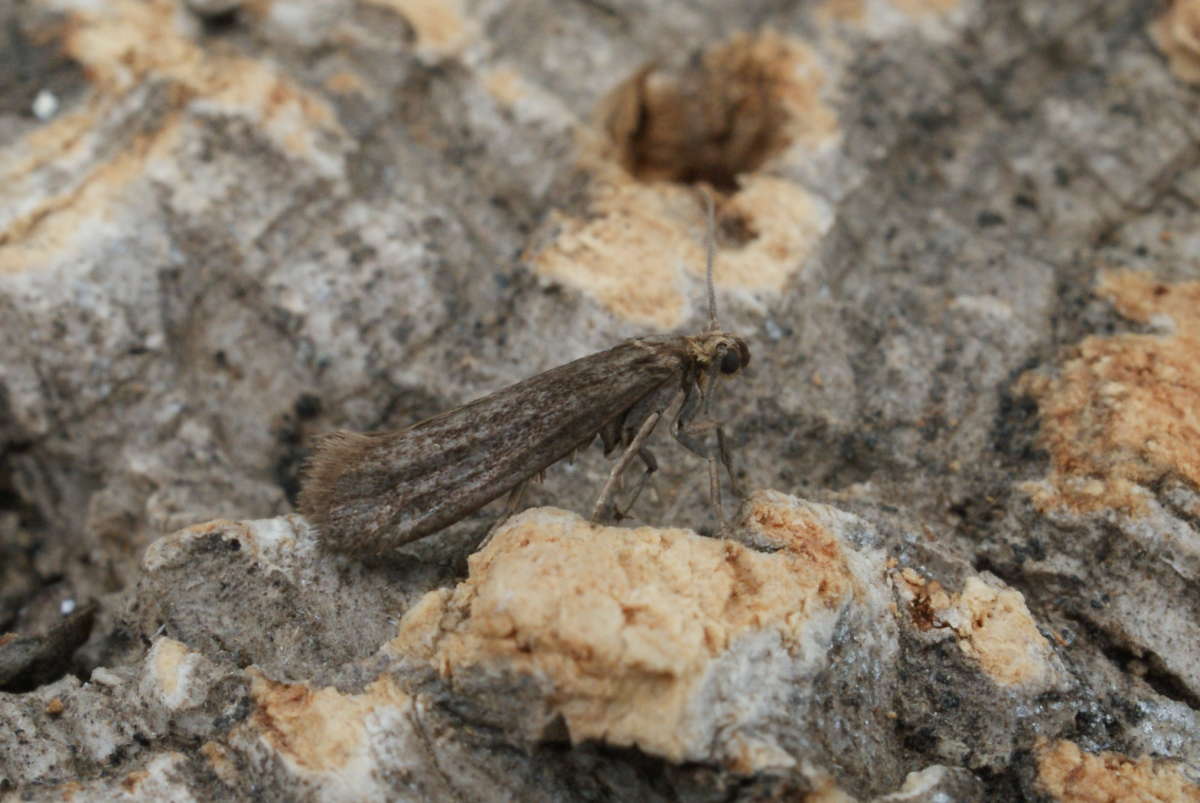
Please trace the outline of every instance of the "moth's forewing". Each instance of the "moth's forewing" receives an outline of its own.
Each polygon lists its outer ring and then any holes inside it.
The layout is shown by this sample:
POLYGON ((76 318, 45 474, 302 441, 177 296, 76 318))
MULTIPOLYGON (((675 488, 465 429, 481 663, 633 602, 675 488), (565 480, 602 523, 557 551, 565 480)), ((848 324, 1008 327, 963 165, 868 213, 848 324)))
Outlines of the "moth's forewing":
POLYGON ((505 493, 593 439, 603 426, 665 383, 678 380, 690 360, 684 337, 639 338, 542 373, 474 402, 396 432, 362 435, 338 432, 322 441, 309 463, 299 509, 319 527, 326 547, 347 552, 377 551, 415 540, 444 528, 505 493))

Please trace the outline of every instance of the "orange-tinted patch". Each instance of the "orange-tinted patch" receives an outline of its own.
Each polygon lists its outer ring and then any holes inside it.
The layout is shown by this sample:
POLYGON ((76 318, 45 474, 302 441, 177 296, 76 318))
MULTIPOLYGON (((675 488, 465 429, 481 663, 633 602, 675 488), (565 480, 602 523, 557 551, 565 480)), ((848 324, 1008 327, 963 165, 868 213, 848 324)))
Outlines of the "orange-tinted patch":
POLYGON ((520 75, 512 68, 508 66, 499 66, 488 71, 484 76, 484 83, 489 92, 502 103, 508 106, 515 104, 524 94, 523 83, 520 75))
POLYGON ((783 546, 787 553, 799 559, 794 568, 809 578, 808 584, 815 590, 817 598, 829 607, 833 607, 843 599, 848 590, 850 574, 842 547, 833 534, 815 519, 775 505, 754 503, 748 507, 747 520, 755 527, 770 534, 771 540, 783 546))
MULTIPOLYGON (((554 702, 575 742, 595 738, 615 745, 632 746, 679 761, 689 752, 685 727, 693 697, 717 659, 739 639, 764 631, 775 635, 788 650, 820 649, 811 642, 813 621, 832 622, 830 610, 848 602, 855 582, 838 543, 807 509, 756 494, 751 528, 782 549, 769 555, 734 543, 675 529, 599 527, 573 514, 548 508, 530 510, 507 522, 483 551, 470 557, 470 577, 454 589, 431 592, 407 613, 390 649, 430 661, 448 678, 475 666, 514 671, 552 684, 554 702)), ((758 768, 777 759, 749 746, 741 758, 758 768)))
POLYGON ((392 8, 403 16, 411 26, 416 36, 416 46, 419 53, 428 58, 440 58, 455 55, 467 45, 472 37, 472 30, 458 0, 368 0, 374 4, 392 8))
POLYGON ((873 11, 877 17, 887 10, 888 6, 911 18, 949 13, 960 7, 962 0, 878 0, 870 4, 875 8, 869 8, 868 0, 824 0, 814 9, 818 18, 839 23, 849 23, 858 27, 869 21, 873 11))
POLYGON ((927 14, 942 14, 956 9, 960 4, 960 0, 888 0, 892 5, 901 11, 912 16, 927 14))
POLYGON ((136 791, 138 786, 149 776, 149 772, 145 770, 137 770, 131 772, 122 779, 121 784, 122 788, 127 792, 132 794, 136 791))
POLYGON ((208 761, 211 768, 220 780, 230 786, 234 785, 237 779, 237 767, 233 759, 231 751, 222 744, 209 740, 200 746, 199 751, 208 761))
POLYGON ((894 574, 902 597, 909 601, 909 614, 918 629, 948 628, 954 632, 962 652, 978 664, 981 670, 996 683, 1003 686, 1045 684, 1053 680, 1052 651, 1048 642, 1041 634, 1020 593, 1012 589, 993 586, 974 576, 968 578, 960 594, 948 593, 936 580, 928 581, 913 569, 907 567, 894 574))
POLYGON ((819 17, 823 17, 840 22, 861 22, 865 17, 866 12, 865 5, 866 0, 823 0, 814 10, 819 17))
POLYGON ((359 750, 364 738, 364 718, 377 705, 406 706, 409 698, 386 676, 374 681, 362 695, 343 694, 332 688, 315 689, 303 683, 292 684, 276 682, 257 672, 251 672, 252 696, 256 704, 252 720, 265 739, 280 753, 288 757, 301 767, 313 771, 332 771, 343 767, 359 750))
POLYGON ((328 76, 322 84, 328 89, 338 94, 347 94, 362 93, 365 87, 363 79, 355 73, 347 70, 341 70, 328 76))
POLYGON ((1112 300, 1121 314, 1144 324, 1156 318, 1173 323, 1173 331, 1165 334, 1122 334, 1110 337, 1090 336, 1069 352, 1056 378, 1027 373, 1017 386, 1037 399, 1042 422, 1040 440, 1050 453, 1053 470, 1045 483, 1026 485, 1039 508, 1065 507, 1082 512, 1106 508, 1137 512, 1145 508, 1142 488, 1168 475, 1180 476, 1200 488, 1200 360, 1200 282, 1166 285, 1138 272, 1122 272, 1103 275, 1098 292, 1112 300))
POLYGON ((1171 71, 1180 80, 1190 83, 1200 83, 1200 0, 1173 0, 1169 8, 1149 25, 1149 31, 1154 41, 1167 57, 1171 71))
POLYGON ((582 289, 621 317, 662 330, 677 327, 685 318, 686 303, 680 288, 680 265, 704 260, 697 236, 671 208, 691 201, 683 187, 665 187, 660 191, 650 190, 631 184, 613 185, 612 191, 599 194, 593 203, 593 213, 582 219, 559 214, 551 218, 558 229, 551 243, 525 256, 540 274, 582 289))
POLYGON ((1063 803, 1092 803, 1096 801, 1160 801, 1164 803, 1183 803, 1200 801, 1200 786, 1190 783, 1172 764, 1145 757, 1134 759, 1115 753, 1105 752, 1098 754, 1084 753, 1071 741, 1060 740, 1037 751, 1038 783, 1048 793, 1063 803))
MULTIPOLYGON (((172 115, 162 121, 162 127, 155 132, 136 137, 109 161, 100 163, 80 177, 71 188, 61 193, 43 198, 23 214, 11 220, 0 233, 0 274, 22 271, 51 261, 54 253, 65 247, 89 224, 102 225, 119 205, 119 200, 131 183, 143 175, 147 161, 165 154, 175 147, 178 131, 178 116, 172 115)), ((65 126, 75 122, 64 119, 65 126)))

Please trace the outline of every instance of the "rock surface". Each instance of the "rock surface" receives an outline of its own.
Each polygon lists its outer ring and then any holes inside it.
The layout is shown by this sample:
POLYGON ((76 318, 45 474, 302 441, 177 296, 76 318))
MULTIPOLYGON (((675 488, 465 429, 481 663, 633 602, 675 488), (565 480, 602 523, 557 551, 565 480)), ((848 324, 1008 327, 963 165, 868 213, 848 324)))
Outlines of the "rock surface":
POLYGON ((438 799, 839 800, 1200 799, 1200 392, 1194 209, 1200 194, 1197 2, 826 0, 806 4, 374 0, 297 1, 43 0, 0 6, 0 525, 0 791, 17 799, 438 799), (326 554, 308 523, 291 512, 309 443, 324 430, 403 426, 637 333, 696 330, 705 323, 702 182, 719 192, 716 282, 722 324, 751 342, 750 373, 723 384, 716 403, 729 425, 741 486, 758 489, 719 538, 702 462, 658 434, 659 472, 627 528, 594 527, 568 511, 587 511, 610 465, 594 449, 550 470, 521 513, 475 550, 498 511, 482 510, 436 536, 367 562, 326 554))

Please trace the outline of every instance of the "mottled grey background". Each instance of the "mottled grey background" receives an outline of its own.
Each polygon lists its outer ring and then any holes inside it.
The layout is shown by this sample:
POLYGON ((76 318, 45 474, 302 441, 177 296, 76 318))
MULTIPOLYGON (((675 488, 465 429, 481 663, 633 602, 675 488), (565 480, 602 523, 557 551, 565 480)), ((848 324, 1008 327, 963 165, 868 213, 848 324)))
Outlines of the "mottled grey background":
MULTIPOLYGON (((8 0, 0 9, 0 523, 0 632, 44 633, 73 605, 97 603, 96 625, 67 668, 79 675, 141 659, 170 586, 137 588, 141 552, 157 537, 198 521, 271 517, 290 511, 310 439, 327 429, 403 426, 650 328, 585 284, 548 275, 537 260, 571 224, 614 211, 596 200, 597 187, 623 169, 603 113, 612 92, 648 63, 685 84, 700 55, 743 31, 773 30, 808 49, 818 94, 787 111, 831 114, 832 125, 733 168, 739 182, 774 176, 816 202, 825 217, 803 254, 790 253, 779 291, 730 278, 720 285, 723 324, 752 342, 754 365, 721 396, 745 487, 777 489, 852 510, 877 528, 891 556, 956 590, 967 575, 987 571, 1019 590, 1072 673, 1072 690, 1016 716, 961 668, 958 654, 905 642, 894 765, 965 767, 988 800, 1034 795, 1030 754, 1040 739, 1067 738, 1088 749, 1173 757, 1200 769, 1200 564, 1195 489, 1169 474, 1149 490, 1149 512, 1039 513, 1018 483, 1048 476, 1051 456, 1039 446, 1037 405, 1013 386, 1025 370, 1054 374, 1066 350, 1090 335, 1142 330, 1092 291, 1102 267, 1137 268, 1170 282, 1194 280, 1200 94, 1173 76, 1146 29, 1165 5, 1136 1, 893 3, 526 2, 273 4, 259 1, 209 18, 164 0, 99 8, 8 0), (39 91, 53 91, 59 107, 49 121, 30 113, 39 91)), ((488 510, 387 562, 387 614, 370 625, 381 633, 422 591, 451 582, 492 518, 488 510)), ((702 463, 658 434, 659 488, 637 508, 643 522, 711 529, 702 463)), ((608 464, 595 451, 549 471, 528 502, 587 511, 608 464)), ((672 787, 651 758, 622 754, 598 759, 597 775, 633 773, 662 795, 704 798, 712 780, 672 787)), ((680 332, 703 325, 702 282, 672 262, 669 284, 685 301, 680 332)), ((271 602, 233 602, 224 615, 254 618, 271 602)), ((755 237, 751 233, 723 232, 727 259, 755 237)), ((868 778, 839 778, 859 795, 883 793, 868 778)), ((83 761, 80 778, 102 771, 83 761)))

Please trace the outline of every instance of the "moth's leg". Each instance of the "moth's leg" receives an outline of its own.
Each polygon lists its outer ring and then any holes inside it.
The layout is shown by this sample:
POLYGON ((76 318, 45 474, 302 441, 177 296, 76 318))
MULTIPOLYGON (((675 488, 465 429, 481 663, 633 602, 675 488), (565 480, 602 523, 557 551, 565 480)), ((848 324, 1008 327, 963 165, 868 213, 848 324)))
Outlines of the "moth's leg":
POLYGON ((714 455, 711 447, 701 435, 715 428, 718 434, 718 450, 721 454, 722 461, 726 460, 723 432, 719 424, 708 421, 693 423, 699 408, 706 409, 711 395, 711 383, 710 392, 701 400, 696 391, 689 392, 676 417, 671 429, 676 440, 688 450, 706 460, 709 477, 709 493, 710 501, 721 530, 725 530, 727 525, 725 520, 721 498, 718 456, 714 455))
POLYGON ((591 521, 599 521, 610 504, 618 479, 638 452, 655 427, 662 415, 661 411, 657 411, 650 414, 643 422, 633 440, 623 453, 611 471, 599 495, 592 511, 591 521))
POLYGON ((504 523, 517 512, 521 505, 527 489, 531 481, 527 479, 516 486, 509 492, 506 502, 504 511, 498 519, 492 524, 487 533, 477 546, 475 551, 482 551, 490 542, 495 534, 504 523))
MULTIPOLYGON (((722 423, 711 416, 711 402, 718 378, 718 365, 715 361, 709 371, 703 406, 705 420, 696 424, 693 428, 693 432, 704 432, 710 429, 715 429, 717 441, 717 451, 729 477, 731 491, 737 499, 743 496, 740 490, 732 465, 732 460, 722 423)), ((719 473, 712 458, 710 453, 705 453, 710 463, 710 470, 714 475, 719 473)))
POLYGON ((622 415, 606 424, 599 431, 599 435, 601 440, 603 455, 608 456, 620 445, 622 428, 627 415, 622 415))
MULTIPOLYGON (((618 480, 633 458, 641 452, 646 441, 665 412, 673 403, 679 391, 677 390, 670 394, 665 403, 655 405, 655 409, 650 411, 617 462, 613 467, 594 505, 591 517, 592 522, 600 520, 611 503, 618 480)), ((626 414, 625 420, 630 421, 630 415, 626 414)), ((649 470, 651 463, 646 463, 649 470)), ((647 476, 651 471, 647 470, 647 476)))
POLYGON ((700 457, 707 459, 710 455, 710 449, 706 441, 701 437, 696 437, 712 428, 702 424, 697 425, 693 422, 701 403, 700 393, 690 388, 686 393, 684 401, 676 415, 671 428, 673 437, 687 450, 700 457))
POLYGON ((710 417, 710 413, 712 405, 712 399, 717 383, 719 372, 719 363, 714 360, 709 369, 704 388, 703 394, 703 411, 706 417, 710 417))
POLYGON ((685 423, 680 427, 673 430, 677 440, 690 451, 707 460, 712 456, 710 445, 700 436, 715 430, 717 439, 717 453, 728 474, 732 491, 736 497, 742 497, 732 463, 731 452, 728 447, 728 441, 722 423, 715 421, 704 421, 691 424, 685 423))
POLYGON ((716 428, 719 454, 722 462, 728 474, 732 493, 738 499, 745 498, 741 490, 733 468, 731 454, 723 427, 719 425, 716 428))
POLYGON ((699 393, 693 388, 689 387, 685 392, 684 399, 672 422, 671 431, 674 438, 685 448, 701 457, 705 456, 704 444, 692 437, 690 426, 700 402, 699 393))
POLYGON ((617 520, 626 518, 653 474, 657 471, 658 465, 654 456, 646 447, 638 450, 638 455, 645 465, 646 469, 623 509, 614 505, 617 520))
POLYGON ((720 492, 719 472, 715 458, 709 456, 706 460, 708 470, 709 484, 709 497, 710 505, 718 522, 719 528, 723 531, 726 527, 720 492))
MULTIPOLYGON (((705 382, 697 384, 699 399, 692 404, 686 412, 681 408, 681 414, 678 418, 678 429, 694 436, 705 433, 720 426, 720 422, 715 420, 712 415, 712 400, 715 394, 718 378, 718 364, 714 363, 703 378, 705 382), (700 408, 699 413, 702 417, 698 420, 694 420, 697 414, 696 407, 700 408)), ((710 454, 707 445, 702 450, 695 453, 706 457, 710 454)), ((697 442, 693 437, 693 443, 697 442)))

